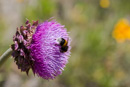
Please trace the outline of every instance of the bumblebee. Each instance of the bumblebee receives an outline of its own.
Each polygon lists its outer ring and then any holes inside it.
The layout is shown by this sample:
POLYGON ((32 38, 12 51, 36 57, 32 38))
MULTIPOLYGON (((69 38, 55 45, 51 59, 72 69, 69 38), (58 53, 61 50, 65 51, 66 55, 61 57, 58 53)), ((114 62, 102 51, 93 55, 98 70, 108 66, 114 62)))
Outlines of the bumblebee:
POLYGON ((58 40, 59 44, 61 47, 60 48, 60 52, 63 53, 67 51, 68 49, 68 40, 66 40, 63 38, 59 38, 58 40))

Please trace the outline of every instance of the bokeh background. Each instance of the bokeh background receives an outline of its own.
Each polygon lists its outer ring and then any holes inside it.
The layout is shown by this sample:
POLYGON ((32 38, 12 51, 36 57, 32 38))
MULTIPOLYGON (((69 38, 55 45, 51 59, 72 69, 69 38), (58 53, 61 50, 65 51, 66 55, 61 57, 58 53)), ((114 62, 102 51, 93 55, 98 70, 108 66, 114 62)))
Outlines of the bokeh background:
MULTIPOLYGON (((54 17, 57 21, 66 26, 67 29, 70 33, 72 40, 71 47, 72 45, 71 53, 71 57, 69 58, 69 62, 65 68, 65 69, 61 75, 57 77, 53 80, 45 80, 32 74, 32 70, 27 77, 26 73, 19 71, 12 57, 10 57, 0 69, 0 87, 130 87, 130 43, 129 38, 124 39, 120 41, 116 40, 116 34, 114 37, 113 33, 116 27, 118 22, 123 18, 129 21, 130 15, 130 0, 0 0, 0 55, 9 48, 12 43, 12 38, 15 33, 17 27, 24 24, 27 17, 30 21, 35 20, 39 20, 40 23, 52 17, 54 17)), ((124 26, 122 31, 119 32, 117 36, 120 36, 125 30, 125 25, 120 24, 120 26, 124 26)), ((129 23, 126 25, 130 26, 129 23)))

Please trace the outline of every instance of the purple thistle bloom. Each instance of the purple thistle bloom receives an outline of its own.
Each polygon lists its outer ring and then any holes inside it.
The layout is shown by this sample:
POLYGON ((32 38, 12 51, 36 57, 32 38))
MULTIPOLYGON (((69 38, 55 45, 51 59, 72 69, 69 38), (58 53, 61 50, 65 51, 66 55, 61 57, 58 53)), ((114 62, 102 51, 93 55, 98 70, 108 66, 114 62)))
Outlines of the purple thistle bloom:
POLYGON ((70 39, 66 30, 63 25, 60 24, 54 21, 49 21, 51 22, 46 21, 46 22, 39 24, 37 28, 35 33, 32 38, 32 42, 30 47, 31 51, 31 55, 34 60, 34 73, 35 73, 39 74, 37 75, 43 77, 45 79, 52 79, 56 77, 58 75, 62 73, 63 68, 64 68, 66 63, 68 62, 67 59, 68 61, 68 57, 70 54, 70 39), (58 39, 60 38, 69 39, 68 45, 69 47, 68 51, 63 53, 60 51, 60 47, 61 47, 59 44, 58 39))
MULTIPOLYGON (((70 56, 70 48, 71 50, 70 43, 70 37, 69 37, 67 32, 63 25, 60 24, 53 20, 51 21, 46 21, 42 23, 37 25, 38 22, 37 21, 35 22, 31 25, 28 20, 26 23, 26 30, 25 28, 19 35, 19 33, 17 34, 18 31, 17 31, 15 36, 14 37, 14 44, 12 45, 13 53, 13 57, 15 57, 16 64, 18 65, 19 69, 23 70, 21 71, 26 71, 28 74, 28 72, 30 68, 32 69, 34 74, 36 73, 39 76, 45 79, 53 79, 57 76, 61 74, 64 69, 65 66, 68 61, 68 57, 70 56), (24 35, 25 33, 26 37, 25 39, 24 35), (20 47, 19 45, 22 43, 22 44, 20 47), (29 39, 26 39, 27 38, 29 39), (22 65, 23 64, 25 65, 22 65)), ((20 30, 24 29, 22 27, 21 26, 20 30)))

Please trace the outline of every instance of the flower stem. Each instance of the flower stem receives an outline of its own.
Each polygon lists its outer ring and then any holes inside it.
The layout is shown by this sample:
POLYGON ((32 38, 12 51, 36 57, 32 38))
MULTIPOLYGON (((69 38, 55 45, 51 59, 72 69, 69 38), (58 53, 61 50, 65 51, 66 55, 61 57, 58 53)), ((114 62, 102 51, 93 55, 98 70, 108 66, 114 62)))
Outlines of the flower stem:
POLYGON ((4 62, 8 59, 12 52, 12 49, 10 48, 4 53, 2 53, 4 54, 0 56, 0 68, 4 62))

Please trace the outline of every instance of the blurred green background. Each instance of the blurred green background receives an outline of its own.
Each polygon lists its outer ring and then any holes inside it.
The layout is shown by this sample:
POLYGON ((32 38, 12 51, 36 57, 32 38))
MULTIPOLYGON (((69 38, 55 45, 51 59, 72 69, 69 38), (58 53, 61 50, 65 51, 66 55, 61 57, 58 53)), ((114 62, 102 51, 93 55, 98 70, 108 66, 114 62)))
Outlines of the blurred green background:
POLYGON ((56 77, 56 79, 48 81, 33 75, 31 71, 27 77, 26 73, 20 71, 15 64, 13 58, 8 59, 4 65, 0 69, 0 87, 130 87, 130 43, 129 41, 122 43, 117 43, 112 36, 112 32, 117 21, 122 18, 128 18, 129 20, 130 14, 130 0, 105 0, 101 3, 102 0, 0 0, 0 55, 9 48, 10 44, 12 44, 12 38, 16 30, 16 28, 25 23, 27 17, 30 21, 35 20, 39 20, 40 23, 52 17, 54 17, 57 21, 66 26, 67 29, 70 33, 72 40, 71 47, 72 45, 71 53, 71 57, 69 58, 69 62, 60 76, 56 77))

